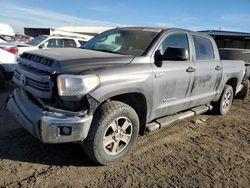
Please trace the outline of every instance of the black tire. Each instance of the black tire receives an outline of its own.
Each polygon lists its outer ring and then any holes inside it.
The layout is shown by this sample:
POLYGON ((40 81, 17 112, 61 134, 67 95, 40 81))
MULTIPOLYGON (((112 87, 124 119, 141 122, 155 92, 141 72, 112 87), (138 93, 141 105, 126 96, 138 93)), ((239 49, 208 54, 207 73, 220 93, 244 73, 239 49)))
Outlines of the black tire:
POLYGON ((4 87, 5 83, 5 78, 4 74, 2 70, 0 70, 0 89, 2 89, 4 87))
POLYGON ((221 115, 225 115, 229 110, 231 107, 233 101, 234 95, 233 89, 232 86, 228 85, 226 85, 224 89, 218 102, 214 104, 214 109, 216 112, 217 113, 221 115))
POLYGON ((90 130, 87 137, 82 144, 85 152, 90 158, 99 164, 104 165, 109 165, 124 158, 132 148, 136 141, 139 133, 139 119, 137 114, 133 108, 128 105, 121 102, 115 101, 107 101, 98 108, 94 115, 90 130), (123 141, 124 139, 127 143, 123 141), (124 129, 123 131, 122 126, 124 129))
POLYGON ((243 100, 248 96, 249 90, 249 80, 245 80, 242 82, 243 88, 238 94, 237 92, 236 98, 239 99, 243 99, 243 100))

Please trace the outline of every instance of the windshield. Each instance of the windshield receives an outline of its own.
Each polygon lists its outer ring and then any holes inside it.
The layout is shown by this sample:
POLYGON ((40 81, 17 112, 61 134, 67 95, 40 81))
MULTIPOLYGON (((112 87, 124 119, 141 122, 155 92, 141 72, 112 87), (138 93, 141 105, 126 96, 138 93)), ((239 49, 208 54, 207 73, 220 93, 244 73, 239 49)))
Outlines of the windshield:
POLYGON ((87 49, 102 51, 120 54, 139 56, 143 55, 143 54, 149 46, 155 37, 159 34, 161 30, 159 29, 152 29, 132 28, 125 29, 127 28, 117 28, 119 29, 115 29, 107 31, 99 35, 98 35, 82 46, 82 48, 87 49))
POLYGON ((33 39, 29 42, 27 44, 34 46, 37 46, 38 45, 46 39, 48 37, 44 36, 41 35, 33 39))

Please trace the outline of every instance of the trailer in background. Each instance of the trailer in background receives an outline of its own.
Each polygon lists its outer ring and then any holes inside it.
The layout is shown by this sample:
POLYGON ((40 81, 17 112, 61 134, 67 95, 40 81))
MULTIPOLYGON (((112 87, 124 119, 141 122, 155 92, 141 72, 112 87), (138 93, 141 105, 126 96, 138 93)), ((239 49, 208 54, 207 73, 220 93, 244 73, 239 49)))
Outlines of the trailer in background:
POLYGON ((201 31, 199 32, 205 33, 213 37, 215 40, 219 49, 220 56, 222 60, 241 60, 245 61, 246 69, 246 73, 245 78, 250 80, 250 33, 242 32, 223 31, 217 30, 207 30, 205 31, 201 31))
POLYGON ((215 40, 217 44, 218 48, 229 48, 246 49, 250 49, 250 33, 242 32, 223 31, 217 30, 206 30, 204 31, 199 31, 201 32, 209 35, 213 37, 215 40))
POLYGON ((228 60, 243 60, 249 63, 250 63, 250 33, 240 32, 223 31, 217 30, 207 30, 205 31, 201 31, 199 32, 205 33, 212 36, 215 40, 219 49, 220 53, 221 59, 228 60))

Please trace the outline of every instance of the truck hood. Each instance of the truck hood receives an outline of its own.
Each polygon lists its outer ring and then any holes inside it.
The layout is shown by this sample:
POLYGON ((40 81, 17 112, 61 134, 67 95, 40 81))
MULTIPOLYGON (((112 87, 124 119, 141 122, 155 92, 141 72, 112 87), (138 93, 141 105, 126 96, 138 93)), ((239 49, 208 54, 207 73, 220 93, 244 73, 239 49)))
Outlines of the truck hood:
POLYGON ((78 74, 84 71, 93 69, 106 67, 113 66, 117 66, 130 63, 133 60, 134 56, 128 55, 115 54, 111 53, 91 50, 84 49, 70 48, 58 48, 54 49, 37 50, 24 53, 20 59, 19 57, 19 62, 27 65, 39 70, 50 72, 54 74, 71 73, 76 73, 78 74), (39 62, 39 58, 34 57, 40 57, 48 59, 51 61, 50 65, 39 62))

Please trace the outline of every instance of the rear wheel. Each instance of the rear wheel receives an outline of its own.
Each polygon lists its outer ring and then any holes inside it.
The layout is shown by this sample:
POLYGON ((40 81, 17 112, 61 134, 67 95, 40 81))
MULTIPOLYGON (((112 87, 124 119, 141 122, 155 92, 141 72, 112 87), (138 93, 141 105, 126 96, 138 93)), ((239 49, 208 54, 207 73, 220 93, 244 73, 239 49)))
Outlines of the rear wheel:
POLYGON ((120 160, 125 157, 132 147, 136 141, 138 136, 139 130, 139 120, 137 115, 133 108, 121 102, 115 101, 110 101, 105 103, 96 111, 88 136, 83 144, 83 148, 86 154, 93 160, 100 164, 104 165, 108 165, 120 160))
POLYGON ((2 70, 0 70, 0 88, 1 90, 4 86, 5 82, 5 78, 4 74, 2 70))
POLYGON ((232 86, 228 85, 226 85, 219 100, 215 105, 215 109, 220 115, 224 115, 228 112, 231 107, 234 96, 234 94, 232 86))

